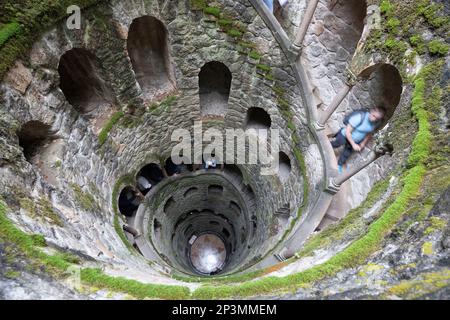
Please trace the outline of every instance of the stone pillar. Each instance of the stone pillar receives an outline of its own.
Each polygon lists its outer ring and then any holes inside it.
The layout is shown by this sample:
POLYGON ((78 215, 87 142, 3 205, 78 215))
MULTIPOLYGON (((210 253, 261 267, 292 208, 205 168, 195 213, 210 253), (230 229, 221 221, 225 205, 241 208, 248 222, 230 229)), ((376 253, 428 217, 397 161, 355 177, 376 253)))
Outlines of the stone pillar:
POLYGON ((300 26, 293 44, 291 48, 292 51, 300 52, 302 48, 303 42, 310 24, 313 17, 318 4, 319 0, 310 0, 307 7, 300 26))
POLYGON ((349 70, 347 70, 347 79, 343 88, 340 90, 326 110, 320 113, 319 118, 315 127, 319 129, 324 129, 326 123, 334 112, 335 112, 342 102, 347 96, 352 89, 357 83, 357 77, 353 75, 353 73, 349 70))
POLYGON ((328 189, 334 191, 339 189, 341 185, 359 172, 365 168, 373 162, 378 158, 383 155, 390 152, 391 146, 376 146, 375 150, 371 150, 366 160, 354 167, 344 173, 329 179, 328 189))

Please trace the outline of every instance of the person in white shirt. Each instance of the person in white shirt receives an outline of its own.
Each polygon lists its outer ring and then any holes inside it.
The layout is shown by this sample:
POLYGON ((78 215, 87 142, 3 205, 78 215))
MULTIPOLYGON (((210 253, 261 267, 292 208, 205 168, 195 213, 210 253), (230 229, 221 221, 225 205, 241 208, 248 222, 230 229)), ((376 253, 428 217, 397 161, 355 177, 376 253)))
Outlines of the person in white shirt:
POLYGON ((139 176, 137 180, 139 190, 143 191, 147 191, 147 190, 151 189, 152 185, 151 184, 145 177, 141 176, 139 176))

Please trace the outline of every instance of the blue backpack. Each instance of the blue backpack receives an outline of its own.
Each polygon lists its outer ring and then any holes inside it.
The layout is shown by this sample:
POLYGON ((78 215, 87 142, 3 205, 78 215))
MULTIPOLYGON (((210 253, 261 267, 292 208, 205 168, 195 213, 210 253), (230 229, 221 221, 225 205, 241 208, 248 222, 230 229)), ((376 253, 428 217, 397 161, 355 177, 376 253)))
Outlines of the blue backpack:
POLYGON ((355 128, 356 129, 363 123, 365 116, 365 115, 367 112, 367 110, 356 110, 345 116, 344 121, 343 119, 343 123, 346 127, 349 123, 350 118, 351 118, 356 115, 360 115, 360 119, 361 119, 359 123, 355 128))

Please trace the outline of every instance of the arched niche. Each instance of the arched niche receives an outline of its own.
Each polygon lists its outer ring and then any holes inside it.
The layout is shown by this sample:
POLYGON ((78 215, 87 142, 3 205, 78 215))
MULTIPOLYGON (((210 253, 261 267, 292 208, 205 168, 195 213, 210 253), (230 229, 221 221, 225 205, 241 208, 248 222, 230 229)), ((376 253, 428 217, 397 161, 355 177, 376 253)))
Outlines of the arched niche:
POLYGON ((86 49, 74 48, 64 53, 61 57, 59 63, 58 70, 60 78, 60 87, 67 100, 79 113, 84 114, 88 113, 103 105, 111 104, 114 101, 112 92, 107 85, 100 72, 100 64, 95 55, 86 49))
POLYGON ((245 122, 245 129, 268 129, 271 127, 271 123, 272 123, 270 115, 264 109, 257 107, 252 107, 248 109, 245 122))
POLYGON ((280 153, 279 151, 279 169, 278 174, 280 178, 281 181, 284 182, 288 180, 291 173, 291 169, 292 169, 291 165, 291 161, 288 155, 285 153, 281 151, 280 153))
POLYGON ((381 106, 385 107, 387 112, 384 122, 380 128, 385 126, 394 113, 396 108, 400 102, 401 97, 403 90, 403 81, 399 71, 394 65, 384 64, 377 64, 367 68, 361 72, 360 77, 366 80, 365 87, 367 88, 371 101, 372 106, 381 106))
POLYGON ((333 0, 335 1, 330 1, 328 5, 329 13, 324 16, 323 21, 324 27, 332 33, 340 38, 339 42, 339 46, 343 47, 351 56, 355 51, 358 43, 361 38, 364 29, 366 14, 367 16, 367 5, 365 0, 333 0))
POLYGON ((232 74, 226 65, 220 62, 214 61, 205 64, 201 69, 199 76, 199 87, 200 103, 202 115, 216 115, 223 116, 226 114, 230 92, 232 79, 232 74))
POLYGON ((140 201, 136 195, 135 189, 130 186, 126 186, 128 187, 123 188, 119 196, 118 202, 118 206, 119 212, 123 215, 127 217, 132 217, 136 212, 139 206, 140 202, 140 201))
POLYGON ((139 172, 136 177, 137 185, 138 189, 145 195, 149 191, 151 187, 153 187, 163 180, 164 177, 163 172, 159 165, 154 163, 150 163, 143 167, 139 172))
POLYGON ((27 161, 31 163, 34 156, 40 153, 47 143, 51 141, 55 138, 52 131, 50 126, 39 121, 32 120, 22 125, 20 129, 17 133, 19 140, 19 145, 23 148, 23 152, 25 157, 27 161))
POLYGON ((128 53, 138 82, 141 88, 145 100, 150 100, 159 99, 175 89, 174 81, 168 45, 168 33, 166 28, 162 22, 154 17, 150 16, 145 16, 134 19, 131 24, 128 35, 127 46, 128 53))

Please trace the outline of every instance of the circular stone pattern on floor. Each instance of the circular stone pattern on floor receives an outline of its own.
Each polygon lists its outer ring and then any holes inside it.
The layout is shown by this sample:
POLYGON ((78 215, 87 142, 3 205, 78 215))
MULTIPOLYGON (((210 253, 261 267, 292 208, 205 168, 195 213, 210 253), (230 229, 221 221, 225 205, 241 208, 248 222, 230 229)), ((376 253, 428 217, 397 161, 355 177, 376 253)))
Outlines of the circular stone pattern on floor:
POLYGON ((193 265, 196 270, 201 273, 205 274, 209 274, 214 273, 220 270, 223 266, 225 262, 227 255, 224 243, 221 238, 213 234, 204 234, 196 238, 192 244, 190 252, 190 258, 193 265))

